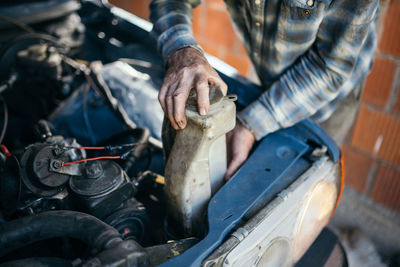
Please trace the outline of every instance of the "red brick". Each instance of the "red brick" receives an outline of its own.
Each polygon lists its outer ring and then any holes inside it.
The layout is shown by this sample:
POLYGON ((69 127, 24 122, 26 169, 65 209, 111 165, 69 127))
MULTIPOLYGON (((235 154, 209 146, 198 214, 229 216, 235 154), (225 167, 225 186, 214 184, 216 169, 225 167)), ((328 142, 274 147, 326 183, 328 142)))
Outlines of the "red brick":
POLYGON ((385 164, 381 164, 379 168, 376 175, 373 187, 371 193, 371 198, 377 202, 381 203, 389 208, 400 212, 400 171, 393 168, 385 164))
POLYGON ((109 2, 114 5, 126 10, 129 12, 134 14, 144 19, 149 20, 149 5, 151 1, 151 0, 132 1, 128 0, 110 0, 109 2))
POLYGON ((364 90, 363 89, 362 101, 383 108, 387 102, 390 96, 393 80, 395 76, 396 67, 396 63, 389 59, 382 58, 377 56, 375 59, 373 67, 371 72, 368 77, 364 90))
POLYGON ((351 143, 355 147, 375 155, 397 165, 400 165, 400 120, 393 116, 383 112, 372 110, 364 105, 361 105, 354 129, 351 143))
POLYGON ((216 4, 222 6, 220 7, 225 7, 225 4, 223 0, 203 0, 203 3, 208 4, 216 4))
POLYGON ((216 57, 221 58, 222 56, 221 50, 222 50, 226 49, 222 46, 213 44, 209 41, 205 40, 202 38, 196 38, 196 42, 202 47, 204 51, 216 57))
POLYGON ((395 56, 400 56, 400 26, 399 28, 400 22, 400 0, 391 0, 388 7, 386 8, 386 12, 384 15, 383 26, 383 30, 378 47, 380 51, 391 54, 395 56))
POLYGON ((229 49, 233 48, 236 38, 237 38, 233 28, 232 23, 227 12, 228 11, 223 11, 211 8, 207 8, 207 17, 206 38, 215 43, 220 44, 229 49))
POLYGON ((247 76, 250 69, 251 63, 251 62, 248 57, 236 54, 231 52, 227 52, 221 59, 238 70, 243 76, 247 76))
POLYGON ((371 168, 374 163, 374 161, 371 157, 366 155, 366 154, 356 150, 346 144, 342 146, 342 151, 344 156, 344 160, 346 172, 346 185, 350 186, 359 192, 364 193, 366 189, 366 184, 368 175, 371 168))
POLYGON ((242 42, 238 39, 237 40, 237 41, 236 45, 239 49, 238 48, 239 52, 240 55, 248 57, 247 51, 246 50, 242 42))
POLYGON ((393 107, 393 112, 395 112, 400 114, 400 93, 399 89, 400 91, 400 86, 399 86, 397 94, 397 98, 395 103, 393 107))
POLYGON ((110 0, 109 3, 116 6, 121 8, 130 12, 132 12, 132 2, 128 0, 110 0))
POLYGON ((192 21, 193 27, 193 32, 196 38, 197 37, 204 37, 205 33, 206 21, 207 17, 206 16, 206 7, 203 5, 201 5, 193 9, 193 17, 192 21))

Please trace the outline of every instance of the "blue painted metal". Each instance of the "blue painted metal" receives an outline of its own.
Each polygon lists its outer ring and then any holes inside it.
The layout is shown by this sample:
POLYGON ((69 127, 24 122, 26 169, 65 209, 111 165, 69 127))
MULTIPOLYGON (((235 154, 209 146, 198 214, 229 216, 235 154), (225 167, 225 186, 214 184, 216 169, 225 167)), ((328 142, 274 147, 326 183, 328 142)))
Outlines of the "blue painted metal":
POLYGON ((225 185, 218 192, 211 200, 208 207, 208 217, 209 231, 206 237, 194 246, 180 255, 165 262, 160 266, 200 266, 202 261, 215 249, 221 244, 223 240, 240 221, 253 206, 257 205, 259 201, 264 201, 268 195, 272 198, 276 193, 276 186, 284 175, 309 151, 310 147, 293 136, 281 132, 277 132, 268 136, 258 146, 256 150, 234 177, 225 185))

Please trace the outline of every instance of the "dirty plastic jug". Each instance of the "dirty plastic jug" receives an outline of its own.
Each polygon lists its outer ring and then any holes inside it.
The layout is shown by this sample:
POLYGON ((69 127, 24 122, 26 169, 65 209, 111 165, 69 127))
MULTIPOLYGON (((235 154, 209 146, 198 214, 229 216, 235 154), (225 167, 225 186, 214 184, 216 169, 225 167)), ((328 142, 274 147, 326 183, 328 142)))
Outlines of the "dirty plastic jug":
POLYGON ((210 87, 210 108, 207 115, 201 116, 198 112, 196 92, 193 88, 187 101, 185 114, 187 119, 187 126, 182 130, 174 130, 167 119, 164 119, 163 136, 164 149, 167 159, 165 170, 165 190, 167 198, 167 210, 169 226, 173 226, 174 235, 185 237, 197 235, 202 227, 205 212, 208 202, 213 194, 223 185, 223 178, 227 168, 226 133, 234 128, 236 120, 236 111, 234 102, 236 95, 224 96, 218 88, 210 87))

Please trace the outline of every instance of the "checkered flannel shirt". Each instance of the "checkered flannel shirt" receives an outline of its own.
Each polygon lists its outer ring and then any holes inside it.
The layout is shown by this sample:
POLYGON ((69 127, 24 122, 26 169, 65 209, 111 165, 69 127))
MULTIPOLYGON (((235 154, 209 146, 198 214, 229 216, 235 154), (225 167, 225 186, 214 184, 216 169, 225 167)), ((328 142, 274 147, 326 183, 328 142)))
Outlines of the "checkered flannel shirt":
MULTIPOLYGON (((265 91, 259 98, 238 114, 238 118, 255 136, 257 140, 281 128, 289 127, 302 120, 310 117, 319 122, 328 118, 350 91, 363 81, 371 68, 374 49, 376 45, 376 36, 375 31, 379 5, 379 0, 225 0, 227 9, 251 59, 265 91)), ((192 9, 199 4, 201 0, 153 0, 150 6, 151 13, 150 18, 154 25, 151 33, 165 62, 172 53, 184 47, 194 47, 201 50, 193 37, 192 26, 192 9)), ((213 25, 222 29, 225 25, 213 25)))

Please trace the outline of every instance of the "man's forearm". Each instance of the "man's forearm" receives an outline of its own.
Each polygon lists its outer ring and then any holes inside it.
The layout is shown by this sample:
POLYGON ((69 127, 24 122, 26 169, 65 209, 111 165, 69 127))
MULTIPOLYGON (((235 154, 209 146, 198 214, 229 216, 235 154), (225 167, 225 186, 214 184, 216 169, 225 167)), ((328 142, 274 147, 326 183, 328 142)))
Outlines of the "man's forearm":
POLYGON ((156 40, 158 49, 163 58, 165 63, 166 63, 169 57, 176 51, 184 47, 193 47, 202 52, 201 48, 197 44, 193 36, 192 27, 192 9, 199 4, 202 0, 153 0, 150 6, 150 19, 154 25, 151 34, 152 37, 156 40))

